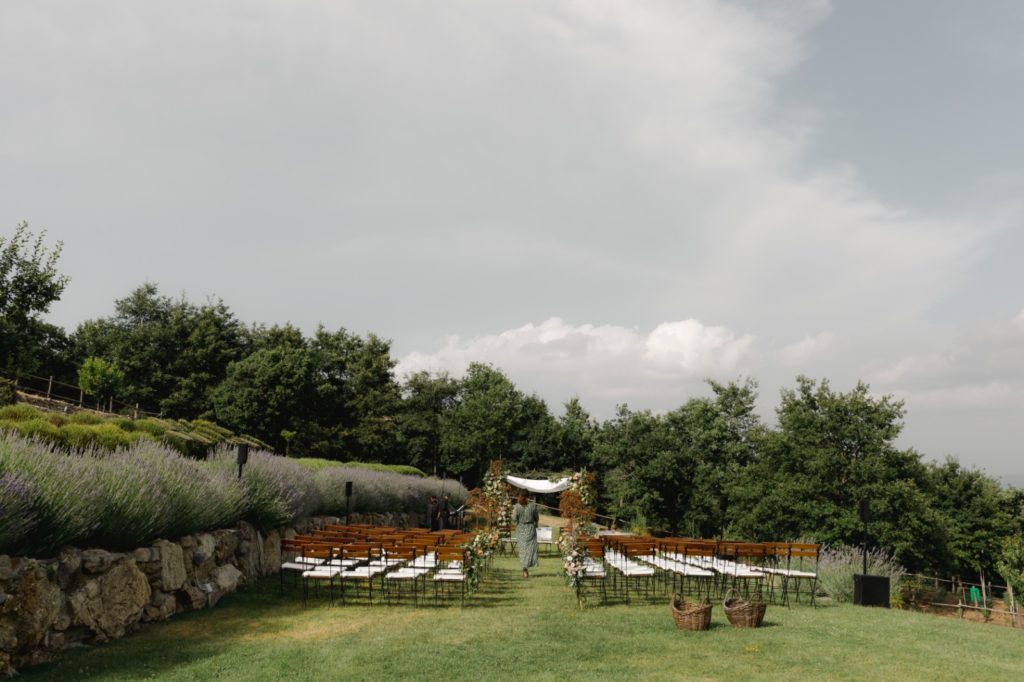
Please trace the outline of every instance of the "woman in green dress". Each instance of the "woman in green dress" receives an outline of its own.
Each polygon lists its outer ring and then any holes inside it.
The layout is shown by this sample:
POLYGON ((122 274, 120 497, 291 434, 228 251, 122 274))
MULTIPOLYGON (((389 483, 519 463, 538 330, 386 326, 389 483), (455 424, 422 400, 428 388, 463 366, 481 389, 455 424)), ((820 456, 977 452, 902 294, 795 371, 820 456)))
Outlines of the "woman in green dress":
POLYGON ((516 524, 516 540, 520 562, 524 579, 528 578, 530 567, 538 566, 537 524, 539 520, 539 513, 536 503, 529 501, 525 491, 521 491, 518 497, 518 503, 513 507, 512 519, 516 524))

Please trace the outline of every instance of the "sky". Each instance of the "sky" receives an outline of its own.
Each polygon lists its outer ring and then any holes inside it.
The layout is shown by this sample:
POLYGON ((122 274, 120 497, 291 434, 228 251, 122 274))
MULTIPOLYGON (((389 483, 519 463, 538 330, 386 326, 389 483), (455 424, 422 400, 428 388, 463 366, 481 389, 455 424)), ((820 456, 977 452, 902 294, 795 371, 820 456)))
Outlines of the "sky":
POLYGON ((802 373, 846 392, 860 381, 906 401, 905 429, 898 443, 939 461, 947 455, 1018 485, 1024 483, 1024 285, 1017 262, 1024 251, 1024 46, 1024 3, 1009 0, 605 1, 134 1, 3 0, 0 17, 0 234, 23 221, 65 245, 59 267, 72 281, 47 318, 67 328, 113 312, 113 302, 146 281, 198 303, 219 296, 242 321, 371 332, 391 340, 399 376, 422 369, 460 374, 471 361, 491 362, 558 412, 572 395, 601 420, 619 405, 665 412, 709 391, 705 380, 757 379, 761 414, 772 424, 779 396, 802 373))

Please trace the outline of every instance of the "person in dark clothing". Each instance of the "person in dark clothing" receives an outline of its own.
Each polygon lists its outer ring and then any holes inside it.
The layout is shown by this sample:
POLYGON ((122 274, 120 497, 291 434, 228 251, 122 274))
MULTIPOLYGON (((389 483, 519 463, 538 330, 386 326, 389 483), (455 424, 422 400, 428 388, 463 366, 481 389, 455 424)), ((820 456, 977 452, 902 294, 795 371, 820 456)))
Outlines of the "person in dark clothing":
POLYGON ((449 516, 451 511, 450 502, 450 494, 444 494, 438 510, 438 516, 440 524, 438 529, 443 530, 449 528, 451 525, 449 516))
POLYGON ((427 512, 427 526, 431 531, 435 531, 439 529, 439 518, 438 520, 439 505, 438 500, 436 495, 431 495, 428 503, 427 512))

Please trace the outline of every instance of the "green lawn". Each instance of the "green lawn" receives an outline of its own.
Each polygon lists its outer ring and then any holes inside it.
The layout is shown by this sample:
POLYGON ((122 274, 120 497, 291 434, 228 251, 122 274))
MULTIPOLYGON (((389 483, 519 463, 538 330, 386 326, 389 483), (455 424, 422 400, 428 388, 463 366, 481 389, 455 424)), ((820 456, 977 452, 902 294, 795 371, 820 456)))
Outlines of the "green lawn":
POLYGON ((156 678, 169 680, 448 679, 584 680, 773 679, 1012 680, 1024 677, 1024 642, 1021 631, 913 613, 846 606, 769 607, 763 629, 733 630, 716 604, 710 631, 697 633, 676 630, 667 603, 595 606, 580 611, 557 573, 557 558, 542 558, 542 565, 527 582, 520 579, 512 559, 499 559, 479 594, 464 607, 328 606, 324 600, 304 609, 299 591, 279 595, 275 578, 223 600, 215 610, 181 616, 109 645, 65 652, 55 662, 22 671, 24 680, 119 680, 156 678))

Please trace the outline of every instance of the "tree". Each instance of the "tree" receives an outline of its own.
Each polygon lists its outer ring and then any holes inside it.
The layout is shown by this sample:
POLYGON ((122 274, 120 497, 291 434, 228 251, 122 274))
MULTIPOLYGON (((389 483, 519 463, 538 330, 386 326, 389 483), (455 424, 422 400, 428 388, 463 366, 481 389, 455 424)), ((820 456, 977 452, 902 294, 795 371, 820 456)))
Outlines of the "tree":
POLYGON ((48 311, 51 304, 59 299, 68 284, 67 276, 59 274, 56 268, 63 246, 59 240, 51 250, 44 245, 45 231, 34 237, 26 222, 21 222, 10 238, 0 237, 0 371, 13 375, 38 371, 43 362, 40 356, 41 342, 58 335, 56 328, 41 321, 40 316, 48 311))
POLYGON ((78 384, 86 393, 91 395, 101 402, 113 398, 122 387, 124 382, 124 375, 115 362, 108 361, 103 358, 89 357, 83 363, 78 372, 78 384))
POLYGON ((578 397, 574 396, 564 404, 564 413, 557 421, 553 439, 553 467, 578 471, 590 462, 593 450, 596 425, 581 403, 578 397))
POLYGON ((401 435, 402 447, 408 459, 408 463, 436 475, 440 475, 442 426, 448 414, 456 406, 459 392, 459 382, 443 372, 433 377, 427 370, 408 375, 403 388, 402 408, 398 418, 398 427, 401 435))
POLYGON ((286 443, 282 433, 290 430, 298 434, 288 444, 290 450, 304 450, 308 446, 310 435, 314 432, 309 415, 313 414, 315 403, 313 361, 310 352, 303 348, 276 347, 260 349, 243 359, 229 365, 226 378, 213 393, 214 408, 218 422, 236 432, 250 434, 272 445, 279 451, 283 451, 286 443))
POLYGON ((526 396, 498 369, 482 363, 471 363, 460 385, 456 404, 443 418, 441 444, 442 468, 452 473, 463 475, 466 486, 478 485, 491 460, 505 460, 507 469, 522 472, 550 464, 547 457, 553 421, 544 401, 536 396, 526 396))
POLYGON ((181 418, 209 418, 213 413, 213 391, 226 377, 228 364, 243 358, 251 347, 250 333, 220 300, 212 300, 201 306, 194 305, 183 298, 176 300, 160 295, 157 284, 146 283, 132 291, 128 296, 115 302, 114 316, 82 322, 71 339, 72 353, 80 360, 90 356, 102 357, 118 363, 125 375, 123 400, 138 403, 146 409, 181 418))

